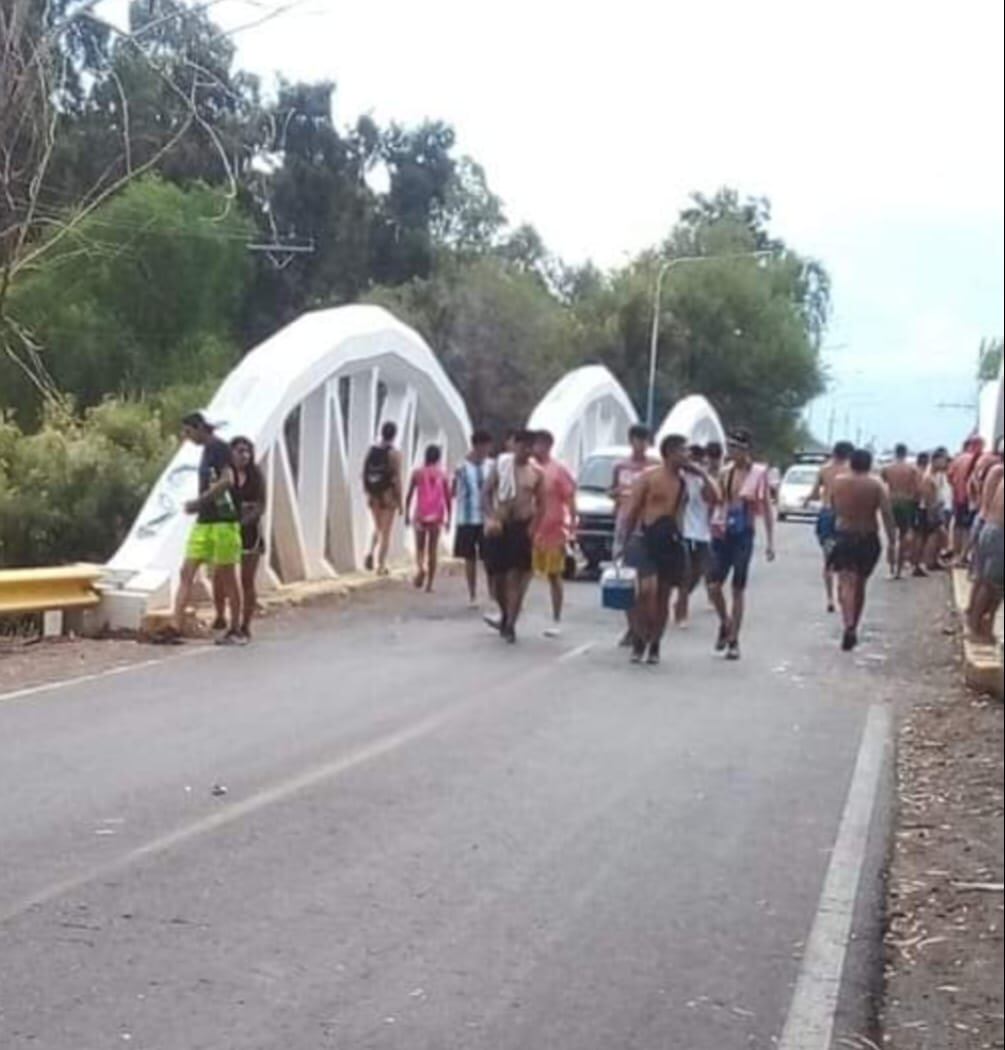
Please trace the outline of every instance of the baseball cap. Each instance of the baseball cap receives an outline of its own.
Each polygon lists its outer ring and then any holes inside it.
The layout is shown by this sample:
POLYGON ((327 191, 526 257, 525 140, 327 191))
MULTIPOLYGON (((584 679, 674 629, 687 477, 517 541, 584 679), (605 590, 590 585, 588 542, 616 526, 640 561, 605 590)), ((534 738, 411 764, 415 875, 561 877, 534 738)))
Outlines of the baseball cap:
POLYGON ((202 410, 195 410, 185 415, 181 420, 182 425, 197 428, 212 430, 216 429, 218 424, 209 420, 206 415, 202 410))

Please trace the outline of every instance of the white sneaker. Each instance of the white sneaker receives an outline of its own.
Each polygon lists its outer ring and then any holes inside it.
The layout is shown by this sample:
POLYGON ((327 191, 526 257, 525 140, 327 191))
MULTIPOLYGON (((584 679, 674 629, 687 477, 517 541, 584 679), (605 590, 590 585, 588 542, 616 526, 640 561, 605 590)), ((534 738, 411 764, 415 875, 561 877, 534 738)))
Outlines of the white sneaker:
POLYGON ((547 628, 543 633, 544 637, 551 639, 556 639, 561 637, 562 633, 561 628, 557 626, 547 628))

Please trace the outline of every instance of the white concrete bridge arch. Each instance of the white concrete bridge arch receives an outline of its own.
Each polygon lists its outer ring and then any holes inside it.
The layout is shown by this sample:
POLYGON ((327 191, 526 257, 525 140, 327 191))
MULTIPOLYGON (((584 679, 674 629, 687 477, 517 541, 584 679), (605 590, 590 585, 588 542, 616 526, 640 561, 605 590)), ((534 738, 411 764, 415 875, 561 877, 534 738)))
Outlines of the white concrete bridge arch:
MULTIPOLYGON (((268 549, 262 567, 265 584, 327 579, 359 567, 370 532, 370 522, 359 478, 366 453, 383 420, 397 422, 406 473, 418 460, 427 443, 441 444, 446 464, 462 457, 471 428, 465 404, 431 350, 417 334, 380 307, 360 305, 307 313, 247 354, 222 383, 205 412, 225 440, 242 433, 254 441, 269 493, 264 532, 268 549)), ((126 540, 109 563, 110 579, 127 595, 164 602, 175 580, 192 519, 181 510, 185 501, 195 497, 200 450, 188 442, 180 448, 151 491, 126 540)), ((400 521, 394 541, 397 554, 403 553, 406 540, 400 521)))

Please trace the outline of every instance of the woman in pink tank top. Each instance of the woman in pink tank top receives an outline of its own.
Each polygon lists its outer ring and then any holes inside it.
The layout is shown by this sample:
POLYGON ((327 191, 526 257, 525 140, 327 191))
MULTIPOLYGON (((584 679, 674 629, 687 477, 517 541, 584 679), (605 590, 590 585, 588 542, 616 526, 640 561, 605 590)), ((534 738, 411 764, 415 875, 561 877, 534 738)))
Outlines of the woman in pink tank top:
POLYGON ((413 471, 406 500, 406 527, 414 521, 415 533, 416 573, 414 580, 416 588, 425 587, 427 593, 432 592, 437 566, 438 547, 442 530, 450 528, 451 508, 451 493, 449 479, 440 465, 441 449, 436 445, 430 445, 426 448, 423 466, 413 471))

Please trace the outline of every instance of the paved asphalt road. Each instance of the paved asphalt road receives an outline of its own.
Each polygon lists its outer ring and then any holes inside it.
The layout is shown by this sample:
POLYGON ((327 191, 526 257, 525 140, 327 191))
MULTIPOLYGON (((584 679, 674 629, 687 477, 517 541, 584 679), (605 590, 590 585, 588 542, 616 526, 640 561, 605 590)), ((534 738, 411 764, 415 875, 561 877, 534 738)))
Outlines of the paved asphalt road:
MULTIPOLYGON (((786 1017, 841 817, 869 705, 886 700, 895 686, 884 661, 885 617, 897 617, 895 586, 877 578, 865 644, 854 658, 837 652, 837 624, 823 612, 811 529, 786 523, 775 566, 756 556, 743 661, 732 666, 712 654, 713 619, 701 595, 690 630, 673 633, 660 668, 631 668, 613 644, 619 626, 589 583, 572 585, 568 627, 561 641, 543 639, 545 589, 535 586, 521 645, 508 649, 462 606, 460 581, 447 579, 432 600, 395 586, 335 606, 296 610, 263 625, 257 644, 243 650, 196 650, 156 666, 0 702, 0 1047, 54 1050, 330 1050, 727 1050, 774 1046, 786 1017)), ((836 1032, 866 1032, 876 959, 873 950, 885 829, 877 818, 860 893, 836 1032)))

